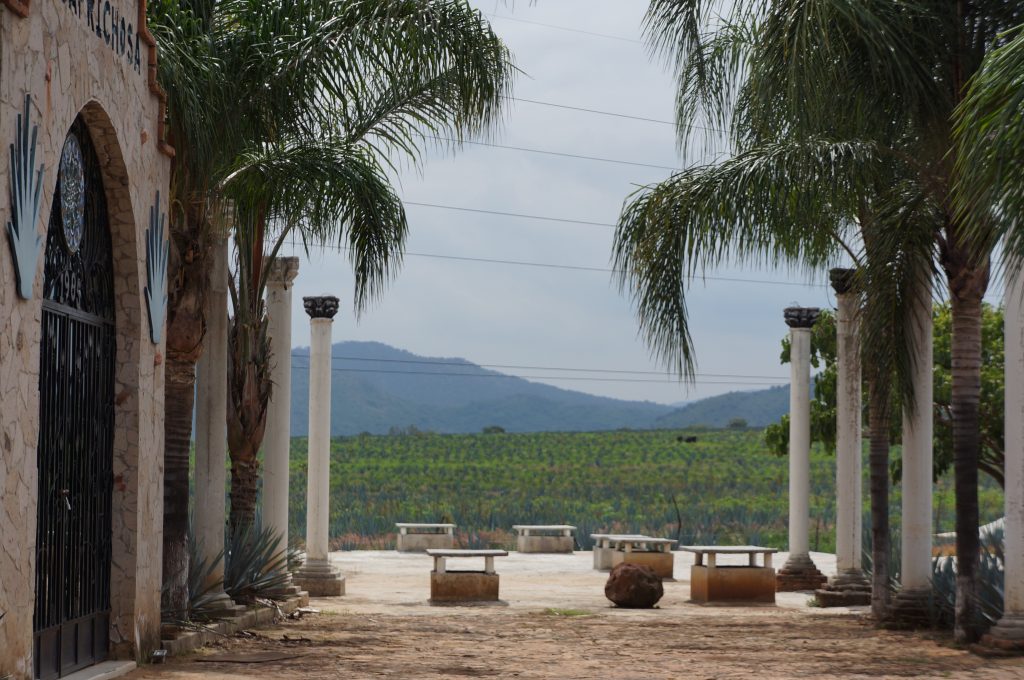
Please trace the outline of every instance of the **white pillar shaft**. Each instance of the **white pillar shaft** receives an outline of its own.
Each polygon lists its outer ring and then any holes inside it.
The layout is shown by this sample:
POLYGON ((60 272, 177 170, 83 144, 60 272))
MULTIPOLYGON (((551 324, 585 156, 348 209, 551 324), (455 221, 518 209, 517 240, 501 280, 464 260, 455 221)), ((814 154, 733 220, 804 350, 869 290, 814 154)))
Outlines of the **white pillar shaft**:
POLYGON ((789 555, 806 555, 809 551, 809 467, 810 433, 810 328, 791 328, 791 343, 790 364, 791 368, 789 454, 789 555))
POLYGON ((297 259, 285 258, 275 261, 267 288, 268 335, 272 354, 270 376, 273 388, 268 409, 264 449, 263 523, 280 535, 282 550, 288 547, 289 471, 291 428, 291 359, 292 281, 297 270, 297 259))
MULTIPOLYGON (((207 328, 204 340, 204 351, 197 365, 195 482, 196 502, 194 517, 196 537, 200 544, 201 554, 212 565, 225 546, 226 482, 227 435, 226 429, 227 409, 227 358, 228 326, 227 322, 228 248, 225 239, 213 246, 207 312, 207 328)), ((223 578, 223 561, 211 575, 211 581, 223 578)))
POLYGON ((327 318, 312 318, 311 323, 311 337, 309 383, 310 389, 309 404, 307 524, 306 549, 308 559, 312 561, 326 561, 328 556, 329 492, 331 385, 331 340, 332 320, 327 318))
POLYGON ((837 294, 837 384, 836 431, 837 513, 836 526, 837 572, 861 571, 862 493, 862 447, 861 426, 862 418, 861 365, 857 315, 857 297, 850 293, 837 294))
POLYGON ((923 286, 909 319, 909 330, 913 335, 912 383, 914 392, 914 408, 903 407, 902 468, 901 580, 903 589, 930 589, 932 532, 933 438, 933 369, 932 308, 931 285, 923 286))
POLYGON ((1009 276, 1005 297, 1005 525, 1004 533, 1005 549, 1005 564, 1004 619, 1024 617, 1024 272, 1009 276))

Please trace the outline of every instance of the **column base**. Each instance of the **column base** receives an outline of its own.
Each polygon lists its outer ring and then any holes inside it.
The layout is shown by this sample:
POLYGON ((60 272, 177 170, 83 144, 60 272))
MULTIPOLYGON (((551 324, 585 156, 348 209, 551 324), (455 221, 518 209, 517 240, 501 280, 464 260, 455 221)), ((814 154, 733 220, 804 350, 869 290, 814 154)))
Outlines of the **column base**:
POLYGON ((932 623, 930 614, 932 597, 932 590, 927 587, 922 588, 902 588, 894 597, 889 611, 883 623, 886 628, 913 629, 924 629, 932 627, 932 623))
POLYGON ((247 606, 243 604, 237 604, 225 593, 222 591, 214 596, 211 602, 206 608, 206 612, 213 620, 222 619, 226 619, 235 617, 247 610, 247 606))
POLYGON ((871 599, 871 586, 860 569, 846 570, 834 577, 822 588, 815 591, 815 597, 821 607, 830 607, 870 605, 871 599))
POLYGON ((300 596, 303 591, 301 587, 294 582, 294 576, 289 572, 286 582, 279 587, 266 593, 271 599, 283 600, 295 597, 300 596))
POLYGON ((341 596, 345 594, 345 578, 337 567, 326 561, 316 560, 308 560, 294 576, 294 582, 313 597, 341 596))
POLYGON ((980 646, 989 650, 1011 654, 1024 654, 1024 614, 1005 614, 990 631, 981 638, 980 646))
POLYGON ((823 587, 828 579, 818 570, 807 553, 791 555, 784 566, 776 573, 776 592, 812 591, 823 587))

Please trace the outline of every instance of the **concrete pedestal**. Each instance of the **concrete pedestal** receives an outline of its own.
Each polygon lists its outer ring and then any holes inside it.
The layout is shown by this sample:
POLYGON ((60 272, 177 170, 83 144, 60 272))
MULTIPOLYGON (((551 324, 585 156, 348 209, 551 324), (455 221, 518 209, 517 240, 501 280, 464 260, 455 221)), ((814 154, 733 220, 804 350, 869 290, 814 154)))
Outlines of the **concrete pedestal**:
POLYGON ((525 553, 573 553, 575 546, 573 534, 577 527, 569 525, 514 525, 513 529, 517 532, 517 551, 525 553))
POLYGON ((735 602, 775 603, 776 579, 775 570, 771 568, 742 566, 701 566, 693 565, 691 569, 691 600, 698 603, 735 602))
POLYGON ((660 577, 664 580, 674 580, 674 556, 673 552, 651 551, 631 551, 613 550, 612 555, 612 568, 624 563, 633 564, 649 567, 660 577))
POLYGON ((495 573, 488 573, 481 571, 447 571, 443 573, 431 572, 430 578, 431 588, 430 602, 435 603, 484 602, 499 602, 499 575, 495 573))
POLYGON ((447 523, 395 523, 398 530, 395 549, 399 552, 423 552, 430 549, 453 549, 455 545, 454 532, 455 524, 447 523))

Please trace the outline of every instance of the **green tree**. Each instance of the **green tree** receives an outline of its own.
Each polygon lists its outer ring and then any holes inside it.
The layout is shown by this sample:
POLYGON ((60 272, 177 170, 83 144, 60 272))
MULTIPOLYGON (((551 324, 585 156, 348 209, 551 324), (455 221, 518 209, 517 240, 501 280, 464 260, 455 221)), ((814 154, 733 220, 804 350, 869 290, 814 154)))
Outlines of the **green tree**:
MULTIPOLYGON (((983 307, 982 332, 982 396, 980 408, 980 422, 983 445, 978 464, 980 470, 991 477, 1002 486, 1004 482, 1003 405, 1004 366, 1003 347, 1003 314, 1000 308, 985 303, 983 307)), ((835 338, 835 318, 831 312, 825 311, 819 317, 812 331, 811 349, 813 366, 820 370, 815 374, 813 398, 811 404, 811 437, 813 442, 819 442, 829 451, 835 451, 835 442, 837 366, 835 338)), ((951 312, 949 303, 936 306, 933 314, 934 326, 934 474, 936 479, 950 469, 953 464, 951 390, 951 312)), ((766 444, 773 453, 783 456, 788 454, 788 415, 765 429, 766 444)), ((902 405, 898 389, 893 388, 890 410, 894 413, 901 413, 902 405)), ((900 423, 894 421, 890 430, 890 443, 899 443, 901 434, 900 423)), ((788 336, 782 340, 781 363, 790 363, 788 336)), ((894 482, 900 478, 900 461, 894 461, 892 468, 894 482)))
POLYGON ((202 352, 210 239, 234 224, 235 260, 229 377, 229 445, 232 456, 232 526, 253 522, 258 471, 256 463, 270 392, 267 369, 273 349, 268 345, 263 297, 269 261, 292 233, 304 244, 336 244, 347 249, 356 276, 354 306, 358 313, 384 287, 399 266, 407 227, 404 209, 387 175, 397 162, 417 162, 432 136, 460 139, 488 128, 498 116, 514 72, 509 54, 482 16, 463 0, 382 0, 370 3, 353 0, 166 0, 149 4, 152 29, 163 47, 158 78, 168 95, 169 135, 177 151, 172 168, 172 257, 168 339, 165 444, 167 460, 164 571, 172 602, 181 598, 187 565, 181 505, 185 502, 196 362, 202 352))
POLYGON ((887 609, 889 391, 894 371, 904 396, 912 396, 908 374, 914 352, 905 320, 936 274, 944 273, 952 307, 951 404, 957 507, 958 594, 956 635, 959 640, 976 640, 975 622, 977 556, 981 303, 988 285, 993 237, 990 204, 968 214, 954 208, 952 191, 957 182, 957 159, 952 136, 952 117, 969 79, 1000 32, 1022 22, 1018 5, 994 0, 907 3, 888 0, 738 0, 720 21, 715 0, 652 0, 645 24, 651 41, 678 76, 677 108, 682 144, 694 128, 726 128, 735 154, 720 164, 690 168, 633 195, 622 212, 613 253, 623 286, 633 292, 642 333, 657 353, 685 376, 693 373, 693 348, 687 327, 686 284, 708 268, 734 259, 820 271, 843 250, 859 267, 856 287, 866 292, 862 329, 876 351, 865 369, 869 384, 873 555, 875 559, 873 609, 881 617, 887 609))

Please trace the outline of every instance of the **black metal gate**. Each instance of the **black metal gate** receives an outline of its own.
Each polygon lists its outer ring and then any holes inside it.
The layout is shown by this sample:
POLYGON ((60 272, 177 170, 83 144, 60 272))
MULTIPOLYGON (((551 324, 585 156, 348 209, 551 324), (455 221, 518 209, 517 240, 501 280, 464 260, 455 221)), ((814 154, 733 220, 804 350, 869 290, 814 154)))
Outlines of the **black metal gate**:
POLYGON ((110 596, 112 459, 114 415, 113 389, 115 351, 112 253, 106 202, 97 156, 85 125, 79 117, 73 125, 63 149, 45 244, 45 275, 40 356, 40 427, 38 445, 38 509, 35 612, 35 677, 45 680, 56 678, 105 659, 109 642, 110 596))

